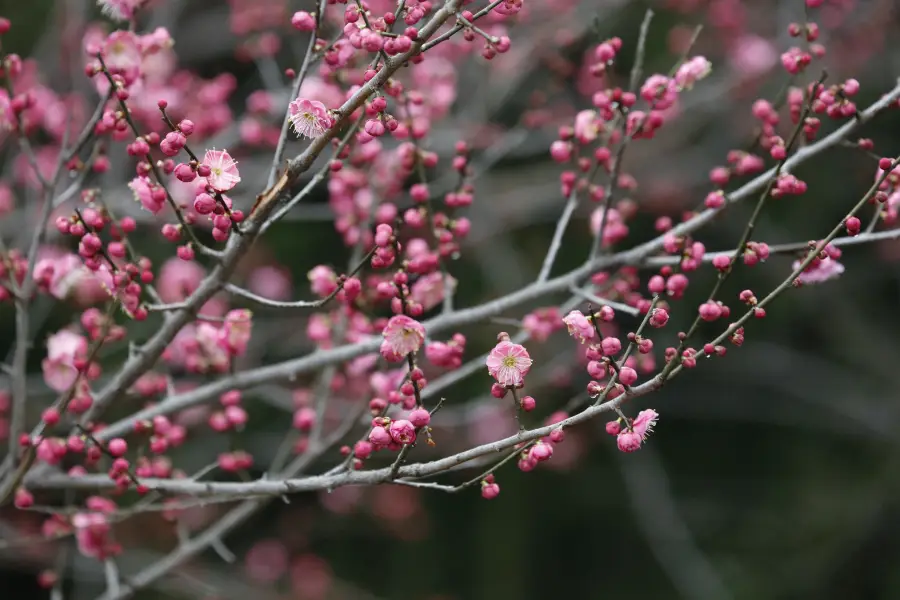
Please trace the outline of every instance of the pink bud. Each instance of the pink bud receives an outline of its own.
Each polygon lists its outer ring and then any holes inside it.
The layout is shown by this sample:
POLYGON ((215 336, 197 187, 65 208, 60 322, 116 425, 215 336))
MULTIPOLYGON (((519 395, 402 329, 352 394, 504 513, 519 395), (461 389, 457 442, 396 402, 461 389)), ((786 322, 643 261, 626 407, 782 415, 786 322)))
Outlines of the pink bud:
POLYGON ((420 408, 413 411, 409 414, 409 421, 418 429, 427 426, 430 422, 431 417, 430 412, 423 408, 420 408))
POLYGON ((291 21, 292 26, 299 31, 306 31, 310 32, 316 30, 316 20, 309 12, 303 11, 298 11, 293 14, 291 21))

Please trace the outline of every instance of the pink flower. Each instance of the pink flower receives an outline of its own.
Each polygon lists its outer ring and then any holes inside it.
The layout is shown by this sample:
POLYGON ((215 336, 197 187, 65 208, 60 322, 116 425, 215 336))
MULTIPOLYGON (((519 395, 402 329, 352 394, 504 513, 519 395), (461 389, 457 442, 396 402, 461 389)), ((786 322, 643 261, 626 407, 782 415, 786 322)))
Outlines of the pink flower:
POLYGON ((523 327, 528 333, 531 339, 538 341, 546 341, 551 334, 562 327, 562 321, 557 307, 549 307, 547 308, 540 308, 525 316, 523 320, 523 327))
POLYGON ((610 208, 604 223, 604 208, 601 206, 594 210, 591 216, 590 223, 590 230, 595 236, 598 235, 602 223, 603 226, 603 246, 614 244, 623 240, 628 234, 629 230, 620 212, 614 208, 610 208))
POLYGON ((132 31, 118 30, 110 34, 106 39, 102 48, 102 53, 105 64, 111 73, 120 75, 124 78, 127 86, 137 80, 140 73, 143 57, 141 51, 138 38, 132 31))
MULTIPOLYGON (((840 276, 845 270, 844 266, 836 260, 826 256, 824 259, 814 261, 797 277, 801 284, 815 284, 822 283, 840 276)), ((797 269, 800 265, 802 261, 797 260, 792 265, 792 269, 797 269)))
POLYGON ((402 444, 411 444, 415 442, 416 438, 416 430, 414 425, 408 420, 404 419, 400 419, 392 422, 390 426, 389 431, 391 438, 395 443, 402 444))
POLYGON ((705 58, 701 56, 696 56, 684 63, 677 71, 675 77, 675 81, 679 89, 684 90, 690 90, 696 82, 706 77, 711 71, 711 63, 705 58))
POLYGON ((64 329, 50 336, 47 341, 48 357, 42 361, 42 367, 44 379, 50 388, 58 392, 63 392, 70 388, 77 379, 79 371, 74 362, 86 359, 88 352, 88 342, 86 338, 72 331, 64 329))
POLYGON ((334 271, 330 267, 323 265, 318 265, 308 272, 307 277, 311 284, 311 289, 313 293, 321 298, 325 298, 334 292, 337 288, 337 276, 334 271))
POLYGON ((731 48, 729 58, 735 73, 744 78, 752 78, 763 74, 770 70, 778 61, 778 54, 775 45, 770 41, 755 35, 744 35, 735 40, 731 48))
POLYGON ((246 350, 251 334, 252 328, 252 311, 245 309, 230 310, 225 317, 225 320, 219 334, 219 341, 222 346, 232 354, 236 356, 243 355, 246 350))
POLYGON ((489 500, 494 499, 498 496, 500 492, 500 486, 496 483, 488 483, 486 481, 482 482, 481 494, 484 499, 489 500))
POLYGON ((13 111, 9 95, 5 89, 0 89, 0 132, 4 132, 13 129, 15 122, 15 115, 13 111))
POLYGON ((578 310, 573 310, 562 319, 568 329, 569 334, 581 343, 593 339, 596 332, 590 320, 578 310))
POLYGON ((658 74, 654 74, 647 79, 641 88, 640 93, 641 97, 655 110, 664 110, 674 105, 677 98, 677 90, 675 82, 664 75, 658 74))
POLYGON ((135 11, 144 0, 98 0, 98 3, 103 13, 114 20, 123 21, 132 19, 135 11))
MULTIPOLYGON (((443 272, 436 271, 427 275, 421 277, 414 283, 410 287, 410 296, 412 300, 422 305, 424 310, 427 311, 438 305, 444 300, 445 282, 443 272)), ((446 275, 446 286, 452 295, 458 281, 450 275, 446 275)))
POLYGON ((628 453, 629 452, 633 452, 639 449, 643 440, 637 433, 626 429, 617 435, 617 445, 620 451, 628 453))
POLYGON ((389 320, 382 333, 384 339, 380 351, 383 357, 390 362, 400 362, 410 353, 418 351, 425 339, 425 330, 421 323, 404 315, 396 315, 389 320))
POLYGON ((598 117, 597 112, 592 110, 583 110, 576 115, 574 126, 574 132, 576 137, 581 143, 586 144, 595 140, 599 135, 602 124, 598 117))
MULTIPOLYGON (((647 409, 640 412, 637 417, 633 421, 630 428, 625 428, 618 432, 617 441, 618 448, 623 452, 633 452, 639 449, 642 444, 646 439, 659 417, 658 413, 652 409, 647 409)), ((611 433, 609 425, 607 423, 607 431, 611 433)))
POLYGON ((121 553, 121 546, 112 539, 112 530, 107 514, 115 511, 115 505, 105 498, 95 496, 86 500, 86 506, 89 512, 80 512, 73 515, 71 522, 75 530, 75 535, 79 551, 86 556, 102 560, 121 553))
POLYGON ((252 292, 269 299, 285 301, 289 299, 292 291, 292 287, 289 272, 275 266, 267 265, 256 268, 251 274, 248 280, 248 287, 252 292))
POLYGON ((223 192, 233 189, 241 180, 237 167, 236 161, 229 155, 227 151, 218 151, 213 149, 206 152, 202 164, 207 166, 211 169, 211 173, 207 178, 209 185, 219 192, 223 192))
POLYGON ((304 11, 296 11, 291 18, 291 23, 294 28, 300 31, 314 31, 316 27, 316 22, 315 17, 308 12, 304 11))
POLYGON ((436 366, 454 369, 461 367, 463 354, 465 347, 465 340, 461 335, 457 334, 450 342, 432 342, 425 347, 425 354, 427 359, 436 366))
POLYGON ((645 440, 649 433, 652 433, 652 429, 659 417, 659 414, 653 409, 647 409, 642 411, 641 411, 632 423, 632 429, 640 436, 642 440, 645 440))
POLYGON ((187 355, 185 361, 189 371, 198 373, 215 372, 224 373, 229 369, 230 359, 228 352, 221 342, 222 334, 219 328, 208 322, 200 322, 196 327, 195 332, 189 343, 192 352, 187 355))
MULTIPOLYGON (((326 82, 320 77, 310 74, 304 81, 300 88, 298 96, 307 99, 321 102, 326 106, 338 106, 343 103, 345 96, 341 88, 333 83, 326 82)), ((352 46, 350 56, 354 54, 352 46)))
MULTIPOLYGON (((138 41, 142 51, 146 58, 160 52, 160 51, 169 49, 174 46, 174 41, 169 31, 164 27, 157 27, 155 30, 147 34, 140 36, 138 41)), ((142 67, 146 74, 146 60, 142 67)), ((140 4, 141 0, 131 0, 140 4)))
POLYGON ((152 185, 149 179, 144 176, 139 176, 129 182, 128 186, 132 191, 135 199, 141 206, 141 207, 155 215, 164 208, 165 194, 163 190, 152 185))
POLYGON ((392 437, 386 428, 381 426, 375 426, 370 432, 367 439, 376 447, 383 447, 389 445, 392 441, 392 437))
POLYGON ((318 101, 303 98, 299 98, 289 103, 289 113, 291 122, 297 134, 311 139, 319 137, 334 124, 334 120, 329 114, 324 104, 318 101))
POLYGON ((35 279, 40 282, 46 282, 49 293, 56 298, 61 300, 67 298, 74 288, 91 276, 90 272, 85 268, 81 260, 77 255, 69 253, 59 257, 40 259, 35 266, 34 273, 35 279))
POLYGON ((196 262, 188 262, 174 257, 167 260, 162 266, 156 281, 157 290, 163 302, 170 303, 184 302, 197 288, 205 276, 205 270, 196 262))
POLYGON ((525 376, 529 371, 533 362, 525 348, 521 345, 506 341, 501 341, 492 349, 487 358, 486 363, 490 375, 495 378, 500 385, 506 387, 519 387, 523 385, 525 376))

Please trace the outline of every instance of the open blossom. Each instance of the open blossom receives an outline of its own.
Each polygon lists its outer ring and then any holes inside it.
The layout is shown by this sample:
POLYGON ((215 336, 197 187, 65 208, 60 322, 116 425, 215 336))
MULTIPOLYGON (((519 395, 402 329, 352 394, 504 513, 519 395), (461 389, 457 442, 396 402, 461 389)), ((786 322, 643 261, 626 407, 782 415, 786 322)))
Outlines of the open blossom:
POLYGON ((312 139, 322 136, 334 123, 333 118, 329 115, 325 105, 321 102, 304 98, 299 98, 289 103, 289 111, 291 123, 298 135, 312 139))
POLYGON ((696 82, 706 77, 711 71, 711 63, 705 58, 700 55, 689 60, 680 66, 675 76, 675 81, 679 89, 684 90, 690 90, 696 82))
POLYGON ((6 90, 2 89, 0 92, 0 132, 8 131, 14 128, 15 124, 15 115, 12 109, 10 98, 6 90))
POLYGON ((418 351, 425 339, 425 330, 421 323, 405 315, 396 315, 389 320, 383 331, 384 340, 380 350, 383 357, 390 362, 400 362, 408 354, 418 351))
POLYGON ((221 329, 208 322, 202 322, 197 325, 191 348, 193 352, 187 356, 186 362, 189 370, 193 372, 203 373, 208 372, 226 372, 230 365, 230 359, 228 351, 223 346, 221 342, 221 329))
POLYGON ((245 309, 236 309, 229 312, 226 316, 222 327, 219 334, 219 342, 224 348, 234 355, 238 356, 243 355, 246 350, 251 334, 252 328, 252 311, 245 309))
POLYGON ((659 414, 653 409, 647 409, 640 412, 634 420, 632 424, 632 429, 641 436, 642 440, 645 440, 649 433, 652 433, 652 429, 659 417, 659 414))
POLYGON ((450 275, 446 275, 446 283, 445 276, 441 271, 436 271, 423 276, 410 286, 410 296, 412 300, 422 305, 425 311, 430 310, 441 303, 444 299, 445 286, 452 294, 455 289, 458 281, 450 275))
POLYGON ((97 496, 88 499, 86 503, 88 511, 76 513, 72 516, 71 523, 75 530, 75 536, 79 550, 83 555, 101 560, 119 554, 122 547, 112 539, 112 528, 107 514, 115 511, 115 505, 107 499, 97 496))
MULTIPOLYGON (((842 254, 841 249, 829 243, 823 250, 825 258, 815 258, 798 277, 798 281, 802 284, 813 284, 822 283, 840 276, 844 272, 845 268, 838 260, 842 254)), ((802 260, 796 260, 792 265, 792 269, 796 270, 802 264, 802 260)))
POLYGON ((307 277, 310 282, 312 292, 321 298, 325 298, 334 292, 338 288, 337 276, 333 269, 324 265, 318 265, 308 272, 307 277))
POLYGON ((79 371, 75 363, 88 357, 88 342, 86 338, 72 331, 64 329, 50 336, 47 341, 47 348, 48 354, 42 363, 43 376, 46 384, 52 389, 58 392, 66 391, 74 384, 78 376, 79 371))
MULTIPOLYGON (((824 259, 815 261, 804 271, 798 276, 798 280, 803 284, 813 284, 822 283, 840 276, 845 270, 844 266, 836 260, 826 256, 824 259)), ((792 269, 797 269, 800 265, 802 261, 795 261, 792 266, 792 269)))
POLYGON ((125 79, 125 83, 129 85, 137 80, 141 72, 143 57, 140 47, 138 35, 130 31, 118 30, 111 33, 106 39, 102 48, 104 62, 111 73, 120 75, 125 79))
POLYGON ((98 0, 98 3, 103 13, 114 20, 123 21, 132 19, 135 11, 141 4, 145 0, 98 0))
POLYGON ((61 300, 67 298, 73 289, 92 275, 85 267, 81 259, 75 254, 69 253, 59 257, 41 259, 35 264, 34 275, 36 280, 47 285, 48 292, 54 297, 61 300))
POLYGON ((641 97, 656 110, 664 110, 674 105, 677 98, 677 90, 676 83, 672 80, 665 76, 660 74, 655 74, 647 78, 640 91, 641 97))
POLYGON ((466 342, 465 337, 460 334, 455 334, 449 342, 432 342, 425 347, 425 354, 427 359, 436 366, 452 368, 459 368, 461 365, 466 342))
POLYGON ((227 151, 218 151, 213 149, 206 152, 202 164, 208 166, 211 172, 207 179, 209 185, 219 192, 223 192, 233 189, 241 180, 238 170, 236 161, 231 157, 227 151))
MULTIPOLYGON (((617 446, 623 452, 632 452, 637 450, 646 439, 659 417, 658 413, 652 409, 647 409, 640 412, 633 421, 630 428, 621 429, 617 436, 617 446)), ((611 430, 608 425, 607 430, 611 430)))
POLYGON ((590 320, 578 310, 573 310, 562 319, 567 326, 569 334, 581 343, 583 343, 594 338, 596 332, 594 327, 590 320))
POLYGON ((486 361, 489 373, 503 387, 520 387, 524 382, 524 378, 529 371, 533 362, 525 348, 521 345, 506 341, 501 341, 491 350, 486 361))
POLYGON ((574 130, 576 138, 582 143, 586 144, 596 140, 600 132, 602 124, 596 111, 590 110, 583 110, 576 115, 574 125, 574 130))
POLYGON ((157 214, 164 208, 165 194, 161 188, 156 188, 146 176, 138 176, 128 183, 128 187, 132 190, 135 200, 146 210, 153 214, 157 214))
POLYGON ((620 242, 627 237, 629 230, 621 213, 614 208, 610 208, 604 223, 605 208, 601 206, 595 209, 592 214, 590 220, 590 230, 593 235, 597 236, 602 224, 603 228, 603 245, 606 246, 620 242))
POLYGON ((562 328, 562 321, 559 311, 556 307, 547 307, 537 309, 523 318, 523 329, 529 334, 530 338, 539 341, 546 341, 552 333, 562 328))

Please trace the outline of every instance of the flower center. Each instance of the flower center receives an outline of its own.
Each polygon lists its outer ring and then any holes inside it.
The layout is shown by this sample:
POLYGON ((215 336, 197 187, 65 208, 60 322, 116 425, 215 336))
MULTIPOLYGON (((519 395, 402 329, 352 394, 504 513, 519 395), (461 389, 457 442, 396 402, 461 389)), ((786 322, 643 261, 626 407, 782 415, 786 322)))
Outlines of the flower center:
POLYGON ((505 367, 515 367, 517 364, 517 359, 512 356, 508 356, 504 358, 502 362, 505 367))

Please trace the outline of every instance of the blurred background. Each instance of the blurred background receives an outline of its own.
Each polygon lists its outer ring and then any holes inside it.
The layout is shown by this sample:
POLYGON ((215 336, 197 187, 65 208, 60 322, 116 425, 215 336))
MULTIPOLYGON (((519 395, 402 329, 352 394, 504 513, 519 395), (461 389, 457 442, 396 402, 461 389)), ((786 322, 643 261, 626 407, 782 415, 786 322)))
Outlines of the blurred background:
MULTIPOLYGON (((221 542, 136 596, 145 599, 439 599, 601 597, 713 599, 900 598, 900 386, 896 380, 900 357, 900 243, 884 242, 844 250, 845 275, 833 281, 788 292, 747 328, 745 343, 629 406, 629 415, 649 406, 662 415, 655 432, 639 453, 620 454, 600 419, 571 430, 551 460, 527 474, 510 465, 499 472, 500 498, 485 502, 475 488, 461 495, 395 486, 346 488, 271 502, 221 542)), ((460 138, 474 147, 475 201, 467 211, 473 228, 450 272, 460 281, 455 306, 472 306, 526 285, 536 277, 564 203, 548 146, 603 84, 585 74, 585 56, 598 42, 619 35, 624 47, 607 83, 626 86, 645 10, 654 9, 646 50, 644 75, 669 71, 698 24, 704 26, 692 52, 712 60, 713 72, 680 100, 678 117, 652 140, 631 144, 624 167, 639 183, 629 197, 639 208, 623 247, 651 238, 657 216, 680 217, 703 202, 710 170, 753 139, 755 123, 749 108, 760 97, 774 100, 790 80, 778 57, 793 44, 787 25, 804 21, 804 0, 663 0, 525 0, 522 13, 507 23, 513 50, 488 63, 462 39, 446 44, 459 91, 425 143, 442 159, 431 175, 434 188, 456 184, 449 163, 460 138)), ((179 63, 158 75, 182 100, 173 110, 202 122, 205 147, 229 148, 240 162, 242 184, 234 202, 247 209, 264 186, 271 160, 270 142, 290 93, 282 70, 299 66, 308 38, 288 25, 293 10, 313 10, 312 3, 282 0, 158 0, 141 20, 141 29, 169 28, 179 63), (257 90, 267 90, 273 108, 259 110, 257 90)), ((812 81, 826 67, 830 84, 854 77, 863 84, 856 103, 863 108, 891 89, 900 73, 900 8, 894 0, 828 0, 812 14, 827 52, 800 81, 812 81)), ((108 25, 90 0, 0 0, 0 13, 15 24, 2 49, 37 59, 44 85, 58 94, 58 110, 90 113, 98 95, 82 74, 84 31, 108 25)), ((236 277, 292 299, 310 296, 305 273, 322 262, 343 271, 351 252, 335 228, 325 185, 270 232, 243 264, 236 277)), ((810 186, 807 195, 770 202, 753 238, 770 244, 821 239, 872 184, 877 161, 853 148, 835 148, 795 172, 810 186)), ((45 514, 0 510, 0 585, 10 599, 51 597, 37 582, 39 572, 55 567, 66 599, 95 598, 103 591, 103 564, 78 555, 73 542, 41 543, 39 536, 45 514)), ((425 460, 506 435, 515 422, 487 393, 490 381, 481 371, 443 393, 448 402, 436 419, 436 448, 416 448, 414 458, 425 460)), ((539 401, 530 427, 581 395, 588 380, 571 339, 559 332, 546 342, 527 345, 536 362, 526 390, 539 401)), ((116 535, 127 551, 117 560, 124 580, 172 549, 180 532, 198 531, 226 512, 227 505, 184 511, 176 526, 151 513, 117 525, 116 535)), ((237 439, 263 465, 271 461, 290 426, 292 390, 273 386, 244 394, 251 424, 237 439)), ((310 352, 305 313, 282 314, 261 310, 245 366, 277 362, 310 352)), ((110 151, 111 168, 101 180, 109 203, 147 225, 142 251, 162 265, 172 248, 159 242, 152 219, 131 201, 132 158, 110 151)), ((17 208, 0 219, 0 235, 14 244, 29 213, 27 184, 17 175, 17 147, 7 139, 0 150, 3 180, 16 194, 17 208)), ((713 286, 714 272, 706 268, 693 276, 684 301, 673 302, 672 323, 654 336, 658 361, 713 286)), ((732 276, 721 297, 731 299, 747 287, 762 296, 788 276, 793 256, 781 256, 732 276)), ((734 248, 753 207, 747 203, 733 207, 697 236, 710 251, 734 248)), ((202 428, 170 455, 188 473, 214 460, 230 443, 202 428)), ((580 266, 590 249, 589 205, 576 212, 554 274, 580 266)), ((895 110, 863 128, 879 155, 900 153, 900 118, 895 110)), ((39 341, 78 317, 77 307, 39 302, 39 341)), ((470 358, 485 350, 507 325, 500 321, 465 328, 470 358)), ((34 419, 53 398, 40 381, 40 354, 34 352, 34 419)), ((0 354, 13 347, 13 311, 0 306, 0 354)), ((556 305, 565 298, 550 297, 504 316, 519 320, 532 308, 556 305)), ((440 479, 453 485, 476 475, 466 470, 440 479)), ((619 331, 633 331, 638 321, 621 313, 619 331)), ((314 469, 322 472, 341 459, 334 451, 314 469)), ((721 325, 703 325, 702 337, 718 335, 721 325)), ((153 324, 135 327, 135 339, 145 339, 153 324)), ((286 154, 297 154, 304 146, 292 137, 286 154)), ((156 96, 148 96, 146 122, 152 120, 156 96)), ((427 84, 438 93, 454 76, 427 84)), ((295 383, 300 392, 315 385, 313 377, 295 383)), ((107 355, 110 366, 124 358, 124 351, 107 355)))

